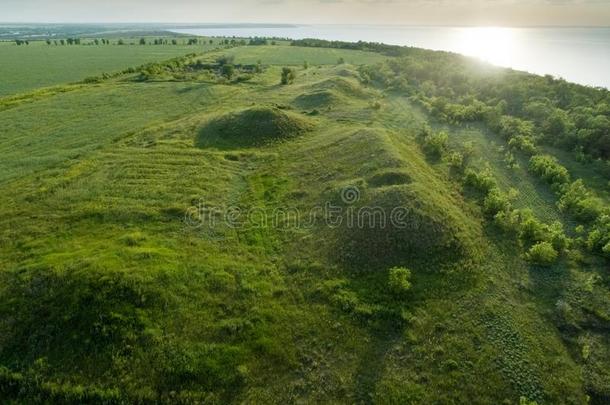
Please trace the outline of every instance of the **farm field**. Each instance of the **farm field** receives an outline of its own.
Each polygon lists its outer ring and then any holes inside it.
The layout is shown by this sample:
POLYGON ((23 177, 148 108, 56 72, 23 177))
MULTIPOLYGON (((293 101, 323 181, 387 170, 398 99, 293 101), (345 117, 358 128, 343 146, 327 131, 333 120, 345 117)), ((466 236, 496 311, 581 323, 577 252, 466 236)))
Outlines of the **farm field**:
MULTIPOLYGON (((281 45, 214 47, 192 46, 15 46, 0 43, 0 52, 12 55, 0 75, 13 81, 0 83, 0 125, 0 399, 14 403, 203 403, 522 404, 605 404, 610 397, 610 291, 604 222, 608 203, 606 161, 598 156, 577 160, 574 151, 536 139, 538 150, 529 155, 504 136, 506 123, 519 114, 482 90, 459 97, 465 79, 451 82, 452 75, 427 65, 441 63, 478 83, 489 79, 458 56, 411 49, 405 51, 281 45), (554 155, 572 176, 560 187, 541 176, 531 162, 541 152, 554 155), (575 180, 584 179, 589 195, 577 213, 561 204, 575 180), (159 63, 90 83, 68 84, 103 72, 112 73, 147 62, 159 63), (457 119, 456 107, 486 109, 477 119, 457 119), (43 57, 50 62, 44 68, 30 62, 43 57), (393 226, 378 226, 379 214, 393 226), (483 107, 471 99, 477 95, 486 102, 483 107), (365 215, 351 224, 353 212, 365 215), (538 257, 538 248, 554 257, 538 257), (54 84, 56 89, 33 91, 54 84)), ((590 92, 598 99, 595 122, 602 122, 607 94, 590 92)), ((539 84, 550 98, 558 83, 539 84)))
MULTIPOLYGON (((88 77, 118 71, 151 62, 161 61, 195 52, 200 52, 214 46, 210 44, 193 46, 183 45, 149 45, 145 46, 135 45, 84 45, 62 46, 48 45, 43 41, 34 41, 29 45, 18 46, 13 42, 0 42, 0 96, 30 91, 38 88, 81 81, 88 77)), ((138 38, 128 40, 137 43, 138 38)))

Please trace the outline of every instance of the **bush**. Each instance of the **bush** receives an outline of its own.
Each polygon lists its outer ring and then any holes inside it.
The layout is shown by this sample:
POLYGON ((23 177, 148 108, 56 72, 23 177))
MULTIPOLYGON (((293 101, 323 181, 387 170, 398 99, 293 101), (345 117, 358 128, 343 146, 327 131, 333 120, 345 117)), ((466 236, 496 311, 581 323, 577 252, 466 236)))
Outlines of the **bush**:
POLYGON ((428 134, 424 139, 424 143, 423 147, 425 152, 429 155, 436 158, 440 158, 446 150, 448 141, 448 136, 446 132, 441 132, 434 134, 428 134))
POLYGON ((521 214, 522 217, 520 226, 519 239, 524 243, 535 243, 545 241, 547 236, 547 227, 542 223, 536 219, 530 211, 523 211, 521 214))
POLYGON ((535 155, 530 160, 530 171, 537 175, 552 186, 554 190, 558 191, 570 181, 568 170, 559 163, 555 157, 548 155, 535 155))
POLYGON ((602 215, 594 225, 587 238, 587 246, 592 252, 600 254, 609 259, 610 259, 610 215, 602 215))
POLYGON ((558 205, 561 210, 569 212, 575 216, 578 219, 585 222, 594 222, 601 214, 603 205, 601 201, 593 196, 589 190, 585 186, 582 180, 578 179, 569 185, 561 197, 558 205))
POLYGON ((543 266, 550 266, 557 260, 558 254, 551 243, 547 242, 539 242, 530 248, 530 249, 526 255, 526 259, 531 262, 543 266))
POLYGON ((409 269, 402 267, 394 267, 389 270, 388 284, 391 292, 397 296, 401 296, 408 292, 412 286, 410 280, 411 276, 411 272, 409 269))
POLYGON ((467 169, 464 180, 465 185, 469 186, 485 194, 489 193, 493 189, 497 187, 497 184, 489 168, 488 168, 480 172, 478 172, 472 169, 467 169))
POLYGON ((521 151, 529 155, 533 155, 537 153, 537 149, 534 141, 532 138, 525 136, 516 136, 509 140, 508 144, 511 149, 516 149, 521 151))
POLYGON ((281 80, 281 84, 284 85, 292 84, 294 81, 296 77, 296 72, 291 68, 285 67, 282 69, 281 80))
POLYGON ((485 198, 483 202, 483 210, 486 214, 490 216, 494 216, 498 213, 503 211, 507 211, 510 207, 510 203, 508 197, 502 193, 496 188, 492 188, 485 198))

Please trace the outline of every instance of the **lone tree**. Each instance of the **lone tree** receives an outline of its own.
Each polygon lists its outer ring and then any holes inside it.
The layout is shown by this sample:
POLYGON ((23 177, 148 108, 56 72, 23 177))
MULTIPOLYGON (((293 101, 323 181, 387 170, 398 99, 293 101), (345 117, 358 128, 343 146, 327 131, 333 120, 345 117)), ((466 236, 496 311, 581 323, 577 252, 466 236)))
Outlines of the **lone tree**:
POLYGON ((140 45, 146 45, 146 40, 145 38, 141 38, 139 42, 140 45))
POLYGON ((234 65, 230 64, 223 64, 222 67, 221 72, 222 70, 222 75, 226 77, 229 81, 233 77, 235 70, 235 69, 234 65))
POLYGON ((284 85, 292 84, 296 78, 296 74, 293 68, 284 67, 282 70, 281 79, 281 84, 284 85))

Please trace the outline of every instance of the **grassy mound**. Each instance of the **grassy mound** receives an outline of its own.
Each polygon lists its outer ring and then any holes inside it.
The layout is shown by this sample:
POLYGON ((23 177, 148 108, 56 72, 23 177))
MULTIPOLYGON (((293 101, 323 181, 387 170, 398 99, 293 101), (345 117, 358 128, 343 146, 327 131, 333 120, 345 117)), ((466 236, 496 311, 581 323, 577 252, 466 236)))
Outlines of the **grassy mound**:
POLYGON ((354 209, 355 219, 351 225, 346 224, 340 229, 341 257, 351 267, 357 269, 385 268, 396 265, 411 265, 415 263, 438 264, 451 263, 476 256, 475 247, 476 234, 470 222, 455 206, 444 204, 440 199, 438 204, 424 196, 415 187, 407 186, 368 189, 362 202, 354 209))
POLYGON ((337 67, 334 73, 339 76, 341 77, 352 78, 356 78, 358 77, 358 73, 356 71, 349 68, 343 67, 337 67))
POLYGON ((312 87, 317 91, 328 91, 330 90, 335 91, 346 96, 355 97, 365 97, 369 94, 355 81, 342 77, 333 77, 314 84, 312 87))
POLYGON ((303 94, 299 96, 294 100, 294 104, 300 108, 322 108, 341 104, 344 102, 344 98, 339 94, 335 91, 331 90, 322 90, 303 94))
POLYGON ((250 109, 229 113, 216 118, 207 123, 200 131, 196 142, 198 147, 208 147, 212 146, 223 148, 260 146, 273 141, 277 141, 294 137, 312 129, 313 125, 308 119, 297 114, 270 107, 256 107, 250 109))

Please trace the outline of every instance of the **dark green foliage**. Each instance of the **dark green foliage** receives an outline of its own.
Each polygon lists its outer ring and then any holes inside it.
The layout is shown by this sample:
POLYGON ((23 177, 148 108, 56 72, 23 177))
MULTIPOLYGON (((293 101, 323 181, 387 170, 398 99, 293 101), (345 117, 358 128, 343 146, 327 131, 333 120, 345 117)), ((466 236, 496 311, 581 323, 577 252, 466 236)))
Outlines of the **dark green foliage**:
POLYGON ((402 267, 394 267, 389 270, 388 275, 388 285, 392 293, 398 297, 404 296, 411 288, 411 272, 409 269, 402 267))
POLYGON ((296 78, 296 71, 291 68, 285 67, 282 69, 281 80, 281 84, 284 85, 292 84, 296 78))
POLYGON ((223 64, 221 68, 222 75, 228 79, 229 80, 231 80, 235 72, 235 67, 231 64, 223 64))

